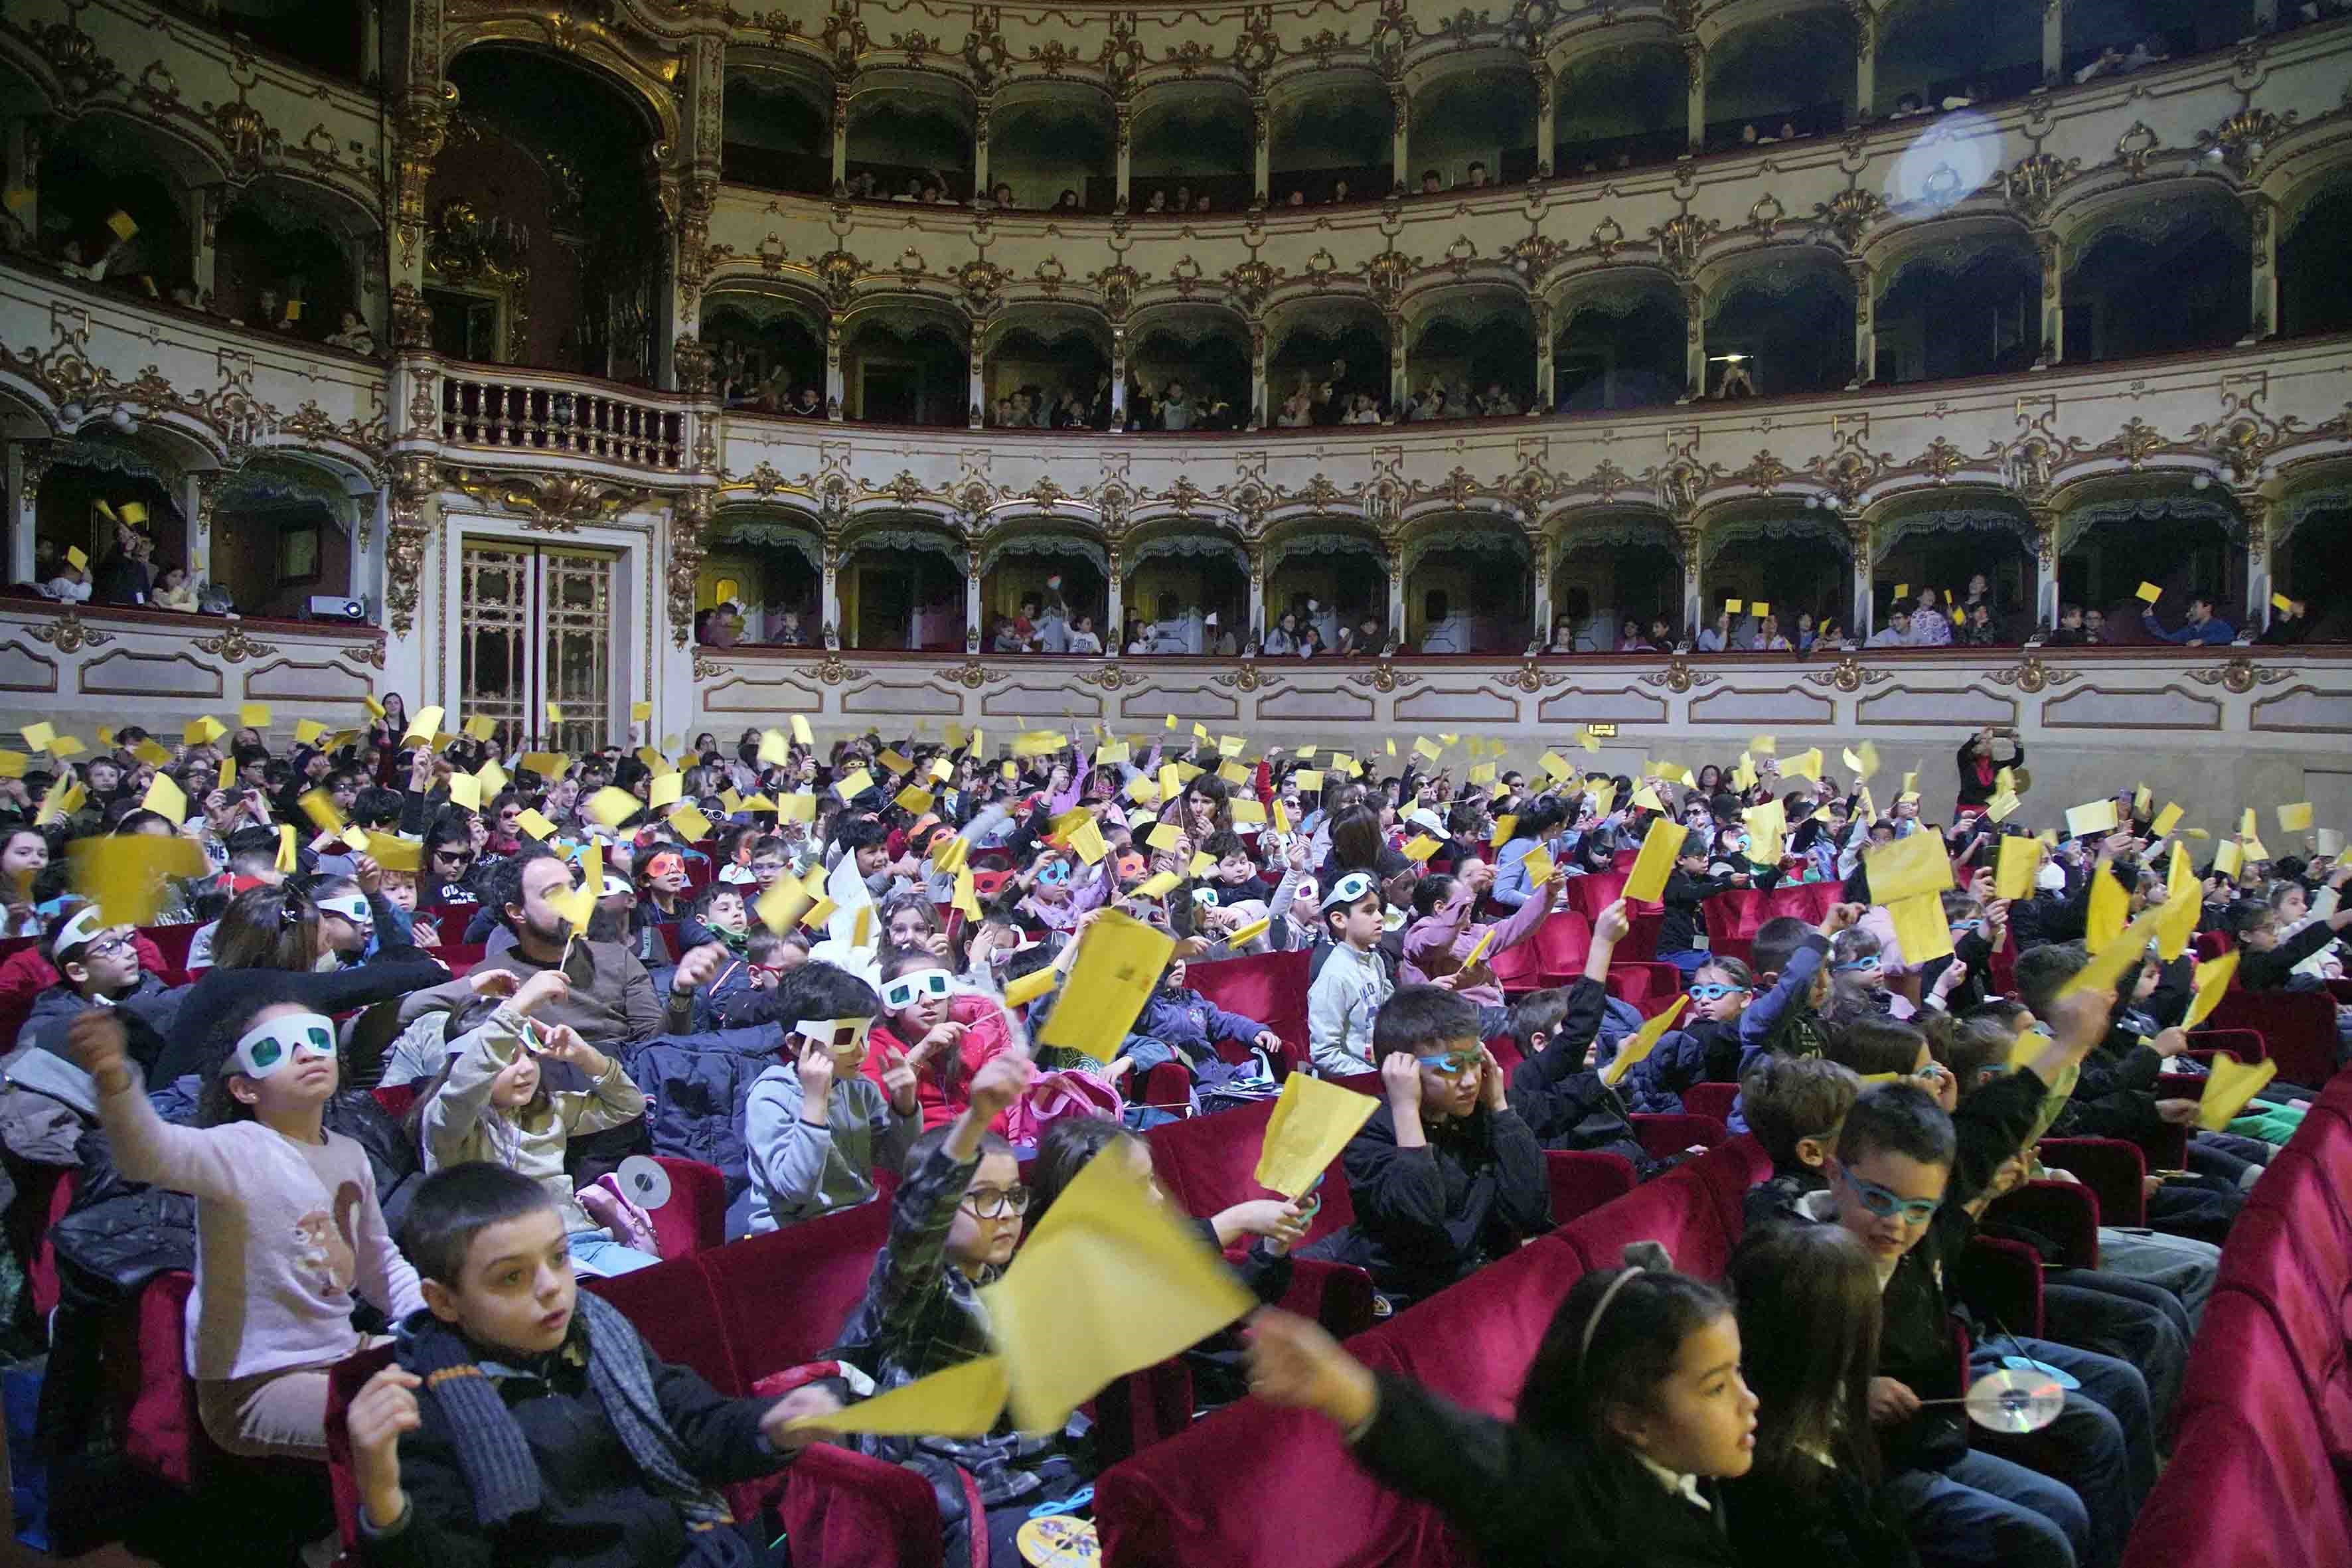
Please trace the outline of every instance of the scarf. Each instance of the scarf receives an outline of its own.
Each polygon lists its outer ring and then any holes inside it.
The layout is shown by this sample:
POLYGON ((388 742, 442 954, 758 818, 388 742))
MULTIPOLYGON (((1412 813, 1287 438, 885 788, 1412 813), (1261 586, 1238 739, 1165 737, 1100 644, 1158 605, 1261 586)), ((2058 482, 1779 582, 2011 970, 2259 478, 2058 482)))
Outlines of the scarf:
MULTIPOLYGON (((398 1363, 422 1378, 428 1396, 437 1401, 482 1525, 492 1530, 541 1506, 541 1478, 527 1440, 473 1350, 460 1334, 427 1311, 419 1311, 397 1325, 398 1363)), ((599 1297, 584 1291, 576 1295, 575 1321, 586 1334, 589 1384, 622 1446, 655 1490, 678 1507, 690 1531, 698 1534, 734 1522, 721 1496, 696 1479, 685 1467, 680 1444, 660 1410, 640 1339, 623 1313, 599 1297)))

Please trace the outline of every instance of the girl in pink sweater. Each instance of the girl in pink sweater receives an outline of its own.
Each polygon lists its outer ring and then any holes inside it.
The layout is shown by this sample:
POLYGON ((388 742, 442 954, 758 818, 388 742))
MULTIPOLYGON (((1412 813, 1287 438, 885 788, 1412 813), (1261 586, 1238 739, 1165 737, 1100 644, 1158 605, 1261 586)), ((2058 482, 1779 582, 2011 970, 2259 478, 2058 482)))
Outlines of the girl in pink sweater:
POLYGON ((185 1352, 205 1431, 221 1447, 236 1456, 327 1459, 324 1426, 330 1368, 369 1342, 350 1323, 355 1289, 395 1321, 424 1306, 417 1277, 387 1234, 368 1159, 358 1142, 322 1129, 322 1111, 340 1081, 334 1023, 297 1003, 275 1002, 256 1010, 204 1097, 205 1127, 167 1124, 146 1100, 139 1075, 125 1058, 123 1031, 110 1008, 92 1008, 74 1021, 69 1037, 76 1056, 96 1082, 100 1114, 124 1177, 192 1194, 196 1199, 198 1239, 185 1352))

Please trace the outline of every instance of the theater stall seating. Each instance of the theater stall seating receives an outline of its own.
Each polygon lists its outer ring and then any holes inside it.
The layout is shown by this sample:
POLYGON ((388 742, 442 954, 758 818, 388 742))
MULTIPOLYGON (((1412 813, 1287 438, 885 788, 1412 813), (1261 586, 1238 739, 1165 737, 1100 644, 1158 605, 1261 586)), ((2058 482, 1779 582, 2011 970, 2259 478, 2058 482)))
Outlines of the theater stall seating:
POLYGON ((2254 991, 2234 988, 2226 992, 2207 1022, 2216 1030, 2252 1030, 2263 1037, 2269 1058, 2278 1063, 2278 1076, 2290 1082, 2315 1088, 2327 1084, 2336 1072, 2336 1026, 2334 997, 2326 992, 2254 991))

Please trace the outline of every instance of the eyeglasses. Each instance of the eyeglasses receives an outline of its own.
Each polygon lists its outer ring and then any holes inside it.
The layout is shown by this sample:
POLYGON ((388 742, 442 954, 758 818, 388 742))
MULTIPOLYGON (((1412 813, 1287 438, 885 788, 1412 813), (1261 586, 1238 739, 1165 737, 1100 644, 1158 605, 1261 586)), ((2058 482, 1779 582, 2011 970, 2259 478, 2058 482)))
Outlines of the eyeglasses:
POLYGON ((1950 923, 1950 930, 1955 935, 1978 933, 1983 931, 1985 922, 1979 918, 1972 917, 1950 923))
POLYGON ((115 935, 99 939, 90 942, 85 949, 86 956, 102 958, 114 956, 131 949, 133 945, 132 939, 126 935, 115 935))
POLYGON ((1711 1003, 1728 995, 1748 994, 1750 987, 1716 983, 1704 983, 1692 984, 1688 989, 1688 994, 1696 1001, 1702 1004, 1711 1003))
POLYGON ((896 1012, 913 1006, 925 995, 934 999, 945 999, 951 992, 951 978, 945 970, 932 969, 898 976, 885 983, 879 994, 886 1009, 896 1012))
POLYGON ((980 1218, 997 1219, 1024 1215, 1031 1200, 1031 1191, 1024 1184, 1001 1189, 979 1188, 967 1193, 960 1205, 980 1218))
POLYGON ((1913 1226, 1929 1224, 1941 1205, 1941 1199, 1906 1199, 1889 1189, 1863 1178, 1841 1167, 1841 1173, 1867 1211, 1880 1218, 1899 1217, 1904 1224, 1913 1226))
POLYGON ((471 850, 455 849, 443 849, 435 851, 435 858, 438 861, 453 864, 462 864, 468 863, 474 859, 474 854, 471 850))
POLYGON ((1460 1077, 1477 1069, 1482 1064, 1482 1056, 1477 1052, 1456 1051, 1437 1055, 1418 1056, 1416 1059, 1421 1067, 1442 1076, 1460 1077))
POLYGON ((1848 962, 1838 963, 1833 966, 1833 973, 1846 973, 1854 972, 1872 973, 1881 969, 1881 957, 1877 954, 1871 954, 1848 962))

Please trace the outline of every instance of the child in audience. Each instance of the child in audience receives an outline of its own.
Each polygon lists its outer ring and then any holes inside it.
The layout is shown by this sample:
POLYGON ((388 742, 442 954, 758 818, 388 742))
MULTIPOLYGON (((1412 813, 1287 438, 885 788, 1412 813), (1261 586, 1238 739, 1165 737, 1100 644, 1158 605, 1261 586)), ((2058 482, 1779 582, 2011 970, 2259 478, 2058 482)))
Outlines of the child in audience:
POLYGON ((897 1052, 883 1063, 879 1079, 865 1076, 869 1032, 881 1005, 873 990, 862 981, 825 963, 811 963, 795 970, 775 987, 766 1020, 782 1026, 786 1058, 762 1071, 751 1087, 745 1111, 745 1140, 752 1197, 749 1228, 756 1235, 869 1201, 877 1194, 870 1173, 882 1165, 898 1169, 923 1127, 915 1069, 897 1052))
POLYGON ((1463 1409, 1395 1374, 1370 1370, 1312 1321, 1269 1309, 1253 1319, 1252 1392, 1269 1404, 1319 1412, 1347 1435, 1357 1460, 1386 1486, 1438 1505, 1490 1568, 1555 1568, 1563 1562, 1640 1568, 1729 1568, 1741 1562, 1724 1532, 1725 1510, 1713 1483, 1749 1471, 1757 1430, 1757 1401, 1740 1377, 1741 1336, 1727 1300, 1710 1285, 1672 1271, 1657 1247, 1627 1247, 1628 1268, 1589 1271, 1578 1279, 1549 1322, 1508 1422, 1463 1409))
POLYGON ((723 963, 713 978, 696 992, 694 1027, 698 1032, 751 1026, 775 1021, 776 990, 782 978, 809 962, 810 940, 798 927, 781 936, 762 927, 749 931, 741 956, 723 963))
POLYGON ((397 1358, 355 1395, 347 1412, 361 1533, 368 1560, 385 1568, 448 1568, 493 1563, 535 1568, 690 1563, 705 1568, 744 1568, 764 1560, 764 1537, 740 1534, 716 1487, 767 1474, 789 1460, 814 1434, 784 1430, 790 1420, 837 1403, 813 1386, 777 1401, 722 1399, 689 1369, 656 1359, 623 1312, 576 1286, 564 1219, 547 1187, 517 1172, 472 1162, 436 1173, 420 1186, 408 1208, 403 1237, 423 1276, 422 1306, 399 1323, 397 1358))
POLYGON ((1325 894, 1319 908, 1324 928, 1331 944, 1314 977, 1308 994, 1309 1042, 1314 1070, 1326 1079, 1362 1074, 1373 1069, 1375 1018, 1395 989, 1386 957, 1377 950, 1384 931, 1383 900, 1370 874, 1358 870, 1337 878, 1325 894))
POLYGON ((1224 1068, 1216 1047, 1220 1040, 1234 1041, 1265 1052, 1270 1062, 1282 1045, 1278 1035, 1265 1024, 1223 1009, 1187 985, 1188 962, 1180 956, 1170 961, 1159 985, 1146 1001, 1130 1030, 1130 1037, 1141 1037, 1167 1049, 1158 1053, 1133 1042, 1124 1054, 1136 1058, 1135 1072, 1144 1074, 1163 1060, 1182 1060, 1196 1079, 1221 1077, 1217 1069, 1224 1068))
POLYGON ((1706 900, 1735 888, 1769 888, 1780 879, 1777 867, 1759 874, 1738 869, 1711 875, 1707 846, 1699 834, 1692 834, 1660 894, 1664 910, 1656 951, 1661 961, 1675 964, 1690 982, 1711 955, 1697 941, 1706 931, 1701 907, 1706 900))
POLYGON ((1356 1217, 1352 1227, 1318 1245, 1314 1254, 1365 1268, 1381 1295, 1399 1306, 1431 1295, 1551 1226, 1549 1182, 1541 1148, 1529 1126, 1507 1102, 1502 1071, 1480 1039, 1476 1009, 1454 993, 1433 986, 1401 987, 1382 1007, 1373 1033, 1385 1099, 1342 1153, 1356 1217))
POLYGON ((1958 1107, 1958 1090, 1956 1079, 1933 1055, 1927 1035, 1917 1026, 1874 1016, 1854 1020, 1832 1033, 1826 1055, 1868 1081, 1892 1078, 1913 1082, 1927 1090, 1948 1115, 1958 1107))
POLYGON ((1608 1152, 1627 1158, 1641 1177, 1654 1173, 1658 1164, 1642 1147, 1619 1093, 1589 1066, 1590 1047, 1601 1025, 1606 1000, 1605 977, 1615 946, 1631 930, 1622 899, 1604 910, 1595 923, 1583 974, 1572 986, 1535 992, 1520 998, 1510 1012, 1510 1028, 1523 1059, 1512 1078, 1509 1100, 1544 1148, 1608 1152))
POLYGON ((746 889, 731 884, 715 882, 703 888, 693 900, 688 916, 678 926, 679 952, 686 952, 714 942, 725 949, 728 956, 740 956, 744 952, 749 935, 746 889))
POLYGON ((371 1163, 359 1142, 323 1129, 322 1115, 341 1079, 333 1023, 266 984, 246 993, 248 1014, 222 1020, 236 1043, 204 1084, 200 1128, 166 1124, 149 1101, 125 1054, 125 1034, 110 1008, 89 1008, 75 1019, 68 1034, 75 1058, 93 1080, 100 1114, 121 1176, 194 1194, 197 1222, 194 1293, 187 1308, 186 1356, 205 1434, 227 1452, 245 1457, 326 1460, 325 1417, 330 1370, 369 1342, 351 1325, 354 1291, 395 1321, 424 1305, 415 1272, 386 1234, 371 1163))
POLYGON ((1828 1003, 1818 1009, 1832 1028, 1861 1017, 1891 1016, 1895 1000, 1888 989, 1881 941, 1874 931, 1857 924, 1839 931, 1832 940, 1830 952, 1831 994, 1828 1003))
POLYGON ((1750 962, 1759 992, 1740 1016, 1742 1076, 1761 1053, 1811 1057, 1822 1054, 1828 1034, 1818 1011, 1828 1002, 1832 986, 1828 964, 1831 942, 1837 933, 1853 927, 1865 910, 1861 904, 1833 905, 1816 928, 1793 916, 1776 917, 1761 925, 1751 942, 1750 962))
MULTIPOLYGON (((969 1098, 950 1122, 923 1132, 911 1149, 892 1207, 890 1234, 864 1294, 843 1330, 833 1355, 862 1368, 881 1393, 994 1352, 979 1289, 1000 1277, 1022 1236, 1030 1197, 1010 1145, 988 1130, 1024 1091, 1034 1069, 1026 1057, 1005 1051, 979 1067, 969 1083, 969 1098)), ((865 1436, 858 1443, 869 1454, 922 1470, 942 1498, 948 1560, 1013 1568, 1023 1561, 1013 1538, 1036 1504, 1069 1497, 1087 1478, 1059 1436, 1015 1432, 1008 1415, 988 1434, 971 1438, 865 1436), (950 1466, 961 1468, 977 1488, 984 1517, 969 1517, 962 1479, 950 1466)))
POLYGON ((1013 1030, 1002 1005, 995 997, 956 990, 948 963, 923 948, 902 948, 886 954, 881 963, 880 1019, 873 1028, 864 1070, 867 1077, 882 1084, 884 1065, 896 1057, 916 1071, 918 1097, 926 1131, 946 1125, 961 1113, 973 1077, 986 1062, 1013 1047, 1013 1030))
POLYGON ((1746 1194, 1743 1220, 1749 1229, 1794 1215, 1799 1200, 1828 1186, 1822 1170, 1837 1142, 1839 1131, 1863 1088, 1858 1075, 1838 1063, 1822 1057, 1766 1057, 1760 1058, 1740 1083, 1748 1129, 1772 1161, 1773 1174, 1746 1194))
POLYGON ((430 1172, 478 1160, 517 1171, 542 1186, 564 1222, 575 1268, 593 1275, 610 1277, 658 1263, 657 1256, 625 1244, 596 1221, 575 1197, 565 1163, 570 1140, 625 1124, 645 1115, 647 1098, 616 1061, 590 1047, 569 1026, 543 1028, 530 1018, 540 1007, 569 998, 571 984, 560 970, 543 970, 530 975, 509 998, 486 1002, 487 1017, 457 1019, 442 1076, 417 1097, 425 1170, 430 1172), (552 1089, 543 1077, 542 1062, 559 1062, 578 1070, 588 1082, 585 1091, 552 1089))
POLYGON ((1756 984, 1748 964, 1735 957, 1704 954, 1705 961, 1691 976, 1683 1026, 1663 1035, 1648 1058, 1634 1066, 1621 1084, 1631 1109, 1637 1113, 1681 1113, 1685 1109, 1682 1097, 1688 1089, 1700 1082, 1737 1082, 1740 1056, 1739 1022, 1752 998, 1756 984))
POLYGON ((1530 939, 1552 910, 1564 875, 1557 868, 1541 883, 1531 888, 1518 908, 1501 922, 1473 922, 1471 917, 1482 895, 1493 888, 1496 873, 1491 866, 1474 860, 1459 877, 1444 874, 1427 875, 1414 885, 1412 902, 1416 918, 1404 932, 1399 979, 1404 984, 1438 984, 1463 995, 1479 1008, 1482 1037, 1500 1033, 1509 1025, 1504 993, 1492 973, 1491 960, 1501 952, 1530 939), (1475 968, 1465 968, 1463 961, 1483 943, 1485 950, 1475 968))
MULTIPOLYGON (((1913 1568, 1916 1562, 1901 1519, 1881 1493, 1882 1466, 1869 1415, 1869 1384, 1878 1361, 1881 1329, 1880 1283, 1870 1256, 1850 1234, 1837 1226, 1776 1225, 1748 1234, 1730 1260, 1726 1281, 1737 1303, 1744 1378, 1759 1404, 1752 1468, 1724 1486, 1732 1544, 1746 1562, 1857 1565, 1861 1568, 1913 1568)), ((1816 1058, 1788 1061, 1790 1067, 1820 1067, 1816 1058)))

